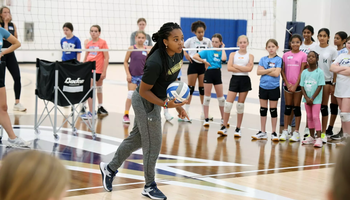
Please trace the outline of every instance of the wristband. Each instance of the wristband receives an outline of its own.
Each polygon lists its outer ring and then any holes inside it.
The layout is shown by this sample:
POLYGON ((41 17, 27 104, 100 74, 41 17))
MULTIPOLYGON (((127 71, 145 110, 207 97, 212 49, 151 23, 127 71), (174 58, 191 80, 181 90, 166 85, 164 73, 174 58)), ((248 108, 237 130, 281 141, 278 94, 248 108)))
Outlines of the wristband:
POLYGON ((164 101, 163 109, 164 108, 168 108, 168 101, 164 101))
POLYGON ((313 99, 315 98, 311 97, 312 100, 315 100, 313 99))

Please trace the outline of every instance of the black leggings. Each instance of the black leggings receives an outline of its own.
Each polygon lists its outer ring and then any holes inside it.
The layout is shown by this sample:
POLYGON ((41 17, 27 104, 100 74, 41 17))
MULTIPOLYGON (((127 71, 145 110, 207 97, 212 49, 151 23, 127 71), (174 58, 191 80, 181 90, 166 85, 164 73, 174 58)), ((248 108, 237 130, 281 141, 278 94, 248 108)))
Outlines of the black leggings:
POLYGON ((6 62, 6 66, 12 76, 14 81, 14 85, 15 97, 16 99, 20 99, 21 89, 21 79, 19 67, 16 57, 14 52, 7 54, 2 57, 1 60, 6 62))

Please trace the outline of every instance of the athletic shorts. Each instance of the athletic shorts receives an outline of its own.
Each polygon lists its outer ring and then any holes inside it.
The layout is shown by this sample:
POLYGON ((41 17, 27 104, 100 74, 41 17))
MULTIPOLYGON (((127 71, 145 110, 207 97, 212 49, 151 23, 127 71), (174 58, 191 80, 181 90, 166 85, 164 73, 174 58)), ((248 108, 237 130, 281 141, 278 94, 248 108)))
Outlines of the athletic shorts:
POLYGON ((194 74, 196 74, 200 75, 205 73, 205 64, 203 63, 198 63, 192 60, 192 63, 189 63, 188 69, 187 71, 187 75, 194 74))
POLYGON ((275 101, 279 101, 278 100, 280 97, 280 88, 278 87, 274 89, 269 89, 269 90, 261 88, 260 86, 259 89, 259 99, 275 101))
POLYGON ((222 84, 222 80, 221 71, 220 69, 209 69, 205 71, 204 78, 204 83, 209 83, 207 84, 212 83, 214 85, 222 84))
POLYGON ((230 82, 229 89, 229 91, 234 92, 240 93, 241 92, 247 92, 251 90, 252 90, 251 85, 251 81, 249 76, 240 76, 232 75, 230 82))
MULTIPOLYGON (((100 80, 101 76, 101 74, 97 73, 96 74, 96 82, 100 80)), ((92 72, 91 77, 93 80, 93 74, 92 72)))
POLYGON ((330 81, 326 81, 325 84, 328 85, 332 85, 332 82, 330 81))
MULTIPOLYGON (((297 86, 296 90, 294 91, 297 92, 301 92, 301 86, 297 86)), ((283 89, 288 93, 292 93, 290 92, 289 92, 287 86, 284 86, 283 89)))
POLYGON ((140 84, 142 79, 142 75, 140 76, 132 76, 131 83, 136 84, 138 87, 140 84))
POLYGON ((1 62, 0 65, 0 88, 5 87, 5 72, 6 66, 5 62, 1 62))

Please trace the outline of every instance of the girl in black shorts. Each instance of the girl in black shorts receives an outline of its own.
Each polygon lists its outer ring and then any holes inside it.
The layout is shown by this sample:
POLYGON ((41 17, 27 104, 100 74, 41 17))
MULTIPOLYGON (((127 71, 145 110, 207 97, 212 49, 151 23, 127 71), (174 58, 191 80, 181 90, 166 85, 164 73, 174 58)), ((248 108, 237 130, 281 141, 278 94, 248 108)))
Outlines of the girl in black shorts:
POLYGON ((188 85, 190 89, 190 96, 188 102, 185 106, 185 110, 189 115, 189 109, 192 97, 196 83, 197 78, 198 79, 199 91, 201 103, 203 106, 204 90, 204 82, 203 84, 205 69, 205 64, 197 60, 193 59, 193 57, 195 54, 200 52, 200 49, 204 49, 212 47, 210 38, 203 37, 206 29, 206 26, 204 22, 200 21, 197 21, 191 24, 191 31, 196 35, 186 40, 184 44, 184 48, 195 48, 199 50, 189 50, 188 53, 185 50, 184 52, 186 59, 190 62, 187 73, 188 79, 188 85))
POLYGON ((240 49, 236 52, 230 53, 229 60, 227 65, 228 71, 233 73, 230 83, 229 90, 226 100, 224 110, 224 120, 222 128, 217 133, 225 137, 227 134, 227 128, 231 110, 235 99, 238 93, 237 114, 237 125, 234 136, 237 137, 241 137, 241 133, 240 129, 243 117, 244 109, 244 104, 246 97, 248 93, 251 89, 251 81, 248 74, 253 69, 254 63, 254 56, 247 51, 247 46, 250 44, 246 35, 240 35, 237 41, 237 45, 240 49))
MULTIPOLYGON (((213 84, 215 89, 217 98, 218 99, 222 122, 223 124, 223 116, 224 112, 225 98, 223 94, 223 90, 221 74, 221 62, 226 60, 227 58, 225 50, 206 50, 194 55, 193 58, 200 61, 204 63, 206 67, 206 71, 204 77, 204 99, 203 103, 204 111, 204 115, 205 120, 203 125, 208 128, 209 124, 209 102, 210 104, 212 86, 213 84)), ((215 48, 224 48, 225 46, 223 42, 222 43, 222 38, 221 34, 214 34, 212 37, 212 46, 215 48)))

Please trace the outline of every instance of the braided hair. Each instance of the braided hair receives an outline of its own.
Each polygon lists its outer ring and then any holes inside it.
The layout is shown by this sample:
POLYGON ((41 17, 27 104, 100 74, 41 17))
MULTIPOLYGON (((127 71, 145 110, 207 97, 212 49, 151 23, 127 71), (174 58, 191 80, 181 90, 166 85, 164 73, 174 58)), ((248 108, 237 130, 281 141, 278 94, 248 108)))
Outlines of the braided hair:
POLYGON ((147 57, 146 60, 158 49, 160 56, 162 61, 163 71, 167 79, 168 75, 168 73, 166 73, 170 70, 171 72, 171 66, 169 66, 168 57, 170 56, 167 54, 166 47, 163 41, 165 39, 167 40, 170 35, 171 31, 175 29, 180 29, 181 31, 181 28, 177 23, 169 22, 164 24, 163 25, 157 32, 152 35, 152 39, 155 43, 156 42, 147 57))

